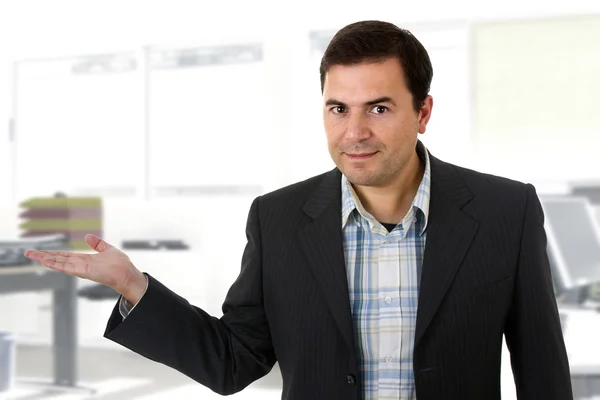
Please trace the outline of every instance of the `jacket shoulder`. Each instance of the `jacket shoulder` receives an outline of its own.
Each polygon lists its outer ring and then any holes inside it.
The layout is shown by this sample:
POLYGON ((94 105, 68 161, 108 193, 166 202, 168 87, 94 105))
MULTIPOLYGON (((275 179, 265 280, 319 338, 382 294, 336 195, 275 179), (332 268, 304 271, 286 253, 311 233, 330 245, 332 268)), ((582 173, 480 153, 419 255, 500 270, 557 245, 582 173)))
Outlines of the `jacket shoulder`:
POLYGON ((323 179, 329 174, 333 173, 336 170, 332 170, 306 179, 305 180, 290 184, 262 195, 259 197, 261 208, 276 209, 284 207, 290 211, 297 209, 301 209, 302 207, 309 197, 317 188, 323 179))
POLYGON ((454 166, 455 170, 473 195, 473 205, 477 205, 482 210, 486 210, 494 215, 496 211, 505 210, 501 213, 515 213, 522 214, 525 210, 530 199, 537 196, 535 187, 530 183, 525 182, 489 173, 482 172, 459 166, 454 166))
POLYGON ((525 182, 520 181, 506 177, 482 172, 459 166, 453 165, 454 168, 463 179, 465 183, 474 194, 484 191, 501 191, 507 194, 524 192, 530 184, 525 182))

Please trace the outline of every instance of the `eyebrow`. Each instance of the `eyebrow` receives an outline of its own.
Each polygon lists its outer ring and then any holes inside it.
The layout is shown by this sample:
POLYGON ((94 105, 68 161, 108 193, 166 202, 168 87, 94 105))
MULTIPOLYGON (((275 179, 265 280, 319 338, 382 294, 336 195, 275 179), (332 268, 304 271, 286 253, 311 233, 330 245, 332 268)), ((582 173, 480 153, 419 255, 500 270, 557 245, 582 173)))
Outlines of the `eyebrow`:
MULTIPOLYGON (((391 98, 387 96, 383 96, 366 102, 363 105, 370 106, 383 103, 389 103, 395 106, 396 105, 392 98, 391 98)), ((341 106, 347 107, 347 104, 338 100, 331 98, 326 101, 325 105, 328 106, 336 105, 341 106)))

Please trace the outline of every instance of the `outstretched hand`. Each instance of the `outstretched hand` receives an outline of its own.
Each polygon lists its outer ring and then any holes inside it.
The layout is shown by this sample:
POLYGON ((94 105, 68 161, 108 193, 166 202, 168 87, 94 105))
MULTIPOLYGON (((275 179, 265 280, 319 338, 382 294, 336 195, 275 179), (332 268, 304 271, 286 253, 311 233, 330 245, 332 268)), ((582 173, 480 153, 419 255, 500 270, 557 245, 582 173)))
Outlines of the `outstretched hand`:
POLYGON ((62 251, 28 250, 23 254, 32 260, 36 261, 51 269, 67 274, 90 280, 111 287, 121 294, 130 301, 136 303, 145 291, 146 278, 132 263, 126 254, 95 235, 86 234, 85 241, 97 254, 90 254, 62 251))

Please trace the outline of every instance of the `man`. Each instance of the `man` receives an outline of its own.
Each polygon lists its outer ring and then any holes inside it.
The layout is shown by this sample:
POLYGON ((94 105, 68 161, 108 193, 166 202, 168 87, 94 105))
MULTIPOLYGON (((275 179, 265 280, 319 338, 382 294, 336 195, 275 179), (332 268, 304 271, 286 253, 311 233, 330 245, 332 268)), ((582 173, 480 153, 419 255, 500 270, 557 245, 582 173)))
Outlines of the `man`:
POLYGON ((413 399, 426 400, 500 399, 500 369, 503 334, 508 345, 519 399, 572 399, 570 373, 551 281, 541 207, 533 186, 461 168, 436 159, 417 138, 424 133, 432 111, 432 98, 428 95, 433 70, 425 48, 408 32, 386 22, 364 21, 345 26, 334 36, 323 57, 320 70, 324 102, 323 115, 329 150, 337 169, 256 198, 250 209, 241 272, 225 298, 222 317, 218 319, 193 306, 147 274, 142 274, 123 253, 91 234, 85 238, 98 255, 28 251, 27 256, 52 268, 112 286, 123 295, 107 324, 106 337, 146 357, 172 367, 221 394, 236 393, 269 372, 277 360, 283 376, 283 398, 291 400, 413 399))

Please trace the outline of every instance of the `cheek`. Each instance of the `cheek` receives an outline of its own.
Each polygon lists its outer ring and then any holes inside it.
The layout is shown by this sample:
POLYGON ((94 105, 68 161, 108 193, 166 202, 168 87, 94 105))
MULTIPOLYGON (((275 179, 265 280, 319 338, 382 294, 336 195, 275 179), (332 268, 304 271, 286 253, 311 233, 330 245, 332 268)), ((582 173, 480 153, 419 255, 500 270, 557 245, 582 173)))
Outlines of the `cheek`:
POLYGON ((326 136, 327 146, 330 151, 331 151, 335 150, 338 146, 342 139, 342 136, 336 134, 329 131, 326 131, 326 136))
POLYGON ((324 126, 327 131, 332 132, 336 132, 345 131, 346 127, 346 123, 344 118, 341 116, 337 116, 327 115, 324 119, 324 126))
POLYGON ((326 136, 327 142, 330 147, 337 144, 343 140, 345 132, 345 127, 339 124, 339 122, 335 122, 330 120, 324 123, 324 131, 326 136))

